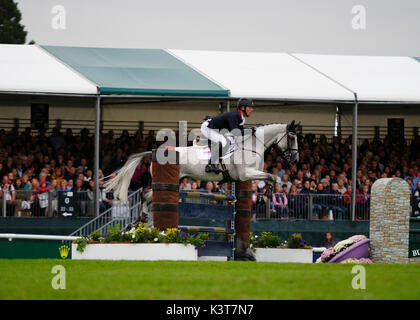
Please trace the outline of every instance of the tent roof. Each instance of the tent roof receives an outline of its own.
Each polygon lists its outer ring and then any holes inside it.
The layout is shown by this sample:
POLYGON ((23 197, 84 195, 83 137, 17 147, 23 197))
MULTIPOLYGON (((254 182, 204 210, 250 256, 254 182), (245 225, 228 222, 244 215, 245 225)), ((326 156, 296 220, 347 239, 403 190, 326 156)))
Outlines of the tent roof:
POLYGON ((361 103, 420 103, 420 58, 371 56, 327 55, 271 53, 205 51, 148 49, 126 49, 17 45, 1 44, 0 49, 0 93, 30 93, 76 95, 110 95, 164 97, 201 97, 234 98, 247 97, 270 100, 326 102, 353 102, 356 94, 361 103))
POLYGON ((371 102, 420 103, 420 64, 410 57, 367 56, 329 55, 295 54, 295 56, 316 69, 357 93, 358 101, 363 102, 371 102))
POLYGON ((75 94, 92 95, 97 94, 97 87, 84 78, 55 59, 38 47, 33 45, 6 45, 2 44, 0 51, 0 92, 17 93, 35 93, 58 94, 75 94))
POLYGON ((192 96, 215 97, 227 97, 229 93, 227 89, 223 88, 211 81, 201 74, 183 63, 164 50, 158 49, 127 49, 105 48, 69 47, 49 46, 41 46, 46 50, 93 82, 97 84, 102 95, 140 95, 163 96, 192 96))
POLYGON ((230 89, 232 98, 248 97, 266 99, 304 100, 315 101, 354 101, 354 94, 349 90, 306 65, 294 57, 286 53, 229 52, 213 51, 168 50, 186 63, 201 71, 213 80, 230 89))

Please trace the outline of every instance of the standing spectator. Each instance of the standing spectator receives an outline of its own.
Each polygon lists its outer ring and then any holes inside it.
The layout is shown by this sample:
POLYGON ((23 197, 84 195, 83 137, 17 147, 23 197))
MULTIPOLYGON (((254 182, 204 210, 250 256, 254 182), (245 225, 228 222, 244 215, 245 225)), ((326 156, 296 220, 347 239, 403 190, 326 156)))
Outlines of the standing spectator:
MULTIPOLYGON (((51 182, 50 188, 51 202, 52 210, 51 215, 56 215, 58 210, 58 189, 57 180, 53 179, 51 182)), ((61 180, 64 181, 66 180, 61 180)))
POLYGON ((92 179, 90 179, 88 183, 89 183, 89 186, 86 192, 87 194, 87 215, 90 216, 94 215, 94 203, 95 181, 92 179))
POLYGON ((369 189, 367 185, 362 186, 362 190, 361 194, 357 197, 359 197, 360 201, 357 207, 358 210, 355 210, 358 212, 360 220, 361 219, 368 220, 370 215, 370 196, 369 189))
POLYGON ((408 182, 410 178, 411 183, 409 183, 410 189, 411 193, 412 192, 417 188, 417 183, 418 181, 419 183, 420 179, 416 176, 414 168, 409 168, 408 174, 409 175, 405 176, 404 180, 408 182))
POLYGON ((29 190, 31 191, 30 206, 31 216, 39 216, 41 209, 40 211, 39 199, 36 193, 39 185, 39 181, 35 178, 34 178, 30 181, 32 181, 31 186, 29 190))
MULTIPOLYGON (((347 190, 343 195, 344 204, 345 204, 348 215, 350 214, 351 210, 350 205, 351 207, 352 190, 352 186, 350 185, 348 185, 347 190)), ((356 205, 356 210, 360 202, 360 193, 356 188, 356 197, 355 201, 356 205)), ((360 217, 359 217, 356 212, 356 216, 355 218, 356 220, 360 220, 360 217)), ((350 215, 346 218, 350 219, 350 215)))
MULTIPOLYGON (((14 215, 16 194, 15 189, 13 185, 9 183, 9 179, 7 175, 5 175, 4 177, 3 175, 2 183, 0 187, 0 198, 5 198, 6 204, 6 216, 12 216, 14 215)), ((1 206, 1 211, 3 214, 3 206, 1 206)))
POLYGON ((254 183, 252 185, 252 194, 251 198, 252 202, 252 220, 256 221, 256 205, 258 197, 258 192, 257 185, 258 184, 254 183))
POLYGON ((15 185, 14 185, 16 193, 15 205, 15 209, 14 216, 21 216, 22 214, 21 210, 22 206, 22 202, 26 199, 26 197, 23 184, 22 185, 22 180, 21 178, 17 178, 15 181, 15 185))
POLYGON ((77 210, 76 211, 79 216, 86 216, 88 210, 87 203, 88 205, 88 200, 85 187, 84 186, 84 181, 79 178, 76 180, 76 184, 73 190, 74 192, 74 198, 77 210))
POLYGON ((40 210, 39 215, 42 216, 48 216, 48 196, 50 188, 47 185, 47 184, 46 180, 41 180, 39 185, 37 188, 37 194, 36 192, 37 198, 38 196, 40 210))
POLYGON ((415 188, 412 192, 412 196, 415 197, 420 197, 420 181, 417 182, 416 190, 415 188))
POLYGON ((290 212, 290 213, 293 217, 298 218, 300 217, 302 208, 299 207, 300 205, 298 190, 296 186, 294 185, 292 185, 288 196, 288 205, 290 212))

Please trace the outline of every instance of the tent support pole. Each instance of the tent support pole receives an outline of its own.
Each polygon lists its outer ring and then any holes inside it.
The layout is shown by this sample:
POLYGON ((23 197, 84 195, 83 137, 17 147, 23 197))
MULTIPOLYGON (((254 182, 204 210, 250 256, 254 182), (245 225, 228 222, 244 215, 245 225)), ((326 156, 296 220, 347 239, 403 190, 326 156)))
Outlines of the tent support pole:
POLYGON ((94 166, 95 188, 94 197, 95 201, 94 204, 95 216, 99 216, 100 212, 99 199, 100 194, 99 185, 99 154, 100 134, 100 130, 101 108, 101 99, 99 95, 96 100, 95 107, 95 130, 94 153, 94 166))
POLYGON ((353 120, 352 137, 352 186, 351 209, 351 218, 353 222, 355 220, 356 202, 356 185, 357 163, 357 141, 358 113, 358 104, 357 95, 355 92, 355 101, 353 109, 353 117, 352 122, 353 120))

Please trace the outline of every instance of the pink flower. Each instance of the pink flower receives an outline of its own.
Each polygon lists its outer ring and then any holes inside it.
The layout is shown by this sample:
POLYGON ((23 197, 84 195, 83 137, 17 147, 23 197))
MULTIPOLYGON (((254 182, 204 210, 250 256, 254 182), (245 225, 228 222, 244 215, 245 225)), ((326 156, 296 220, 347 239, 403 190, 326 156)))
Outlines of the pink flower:
POLYGON ((330 259, 336 254, 333 247, 332 247, 330 248, 329 248, 325 250, 324 251, 321 255, 321 261, 324 262, 325 262, 330 259))

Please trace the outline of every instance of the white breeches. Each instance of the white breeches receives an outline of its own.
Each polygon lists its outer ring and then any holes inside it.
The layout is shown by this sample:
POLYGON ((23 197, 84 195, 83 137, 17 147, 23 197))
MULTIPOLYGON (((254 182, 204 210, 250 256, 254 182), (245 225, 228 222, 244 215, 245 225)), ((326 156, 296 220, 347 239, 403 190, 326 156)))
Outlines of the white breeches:
POLYGON ((224 147, 227 145, 227 141, 225 137, 216 130, 214 130, 210 128, 208 128, 209 122, 208 120, 207 120, 203 122, 201 126, 201 131, 204 136, 208 139, 216 143, 217 143, 221 142, 223 147, 224 147))

